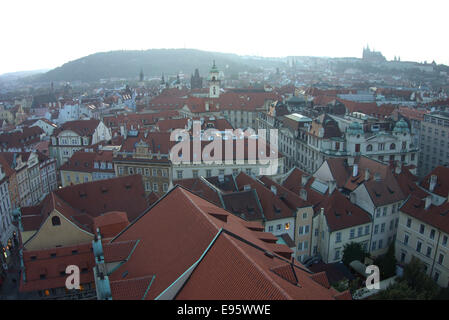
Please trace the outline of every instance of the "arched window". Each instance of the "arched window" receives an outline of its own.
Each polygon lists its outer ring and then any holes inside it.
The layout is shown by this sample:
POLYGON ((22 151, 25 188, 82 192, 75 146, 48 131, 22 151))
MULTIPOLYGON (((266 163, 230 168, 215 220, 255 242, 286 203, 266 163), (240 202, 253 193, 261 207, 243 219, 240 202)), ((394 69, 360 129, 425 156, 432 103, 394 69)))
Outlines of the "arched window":
POLYGON ((373 149, 373 147, 370 143, 368 146, 367 144, 366 151, 372 151, 373 149))
POLYGON ((53 218, 52 216, 52 225, 54 226, 61 225, 61 222, 59 217, 58 216, 54 216, 53 218))
POLYGON ((394 143, 393 142, 390 146, 390 150, 395 150, 396 147, 394 143))

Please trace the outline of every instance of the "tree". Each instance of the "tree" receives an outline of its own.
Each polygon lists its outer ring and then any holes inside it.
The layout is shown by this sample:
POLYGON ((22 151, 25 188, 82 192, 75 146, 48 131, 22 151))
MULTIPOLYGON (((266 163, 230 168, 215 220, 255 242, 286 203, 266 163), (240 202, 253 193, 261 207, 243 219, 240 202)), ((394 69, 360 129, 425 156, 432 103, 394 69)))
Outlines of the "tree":
POLYGON ((345 245, 343 251, 343 256, 342 260, 345 265, 348 266, 352 261, 357 260, 363 262, 367 254, 360 243, 352 242, 350 243, 345 245))
POLYGON ((395 255, 395 251, 394 242, 392 242, 386 254, 377 258, 373 263, 379 267, 381 279, 386 279, 396 275, 396 267, 397 261, 395 255))

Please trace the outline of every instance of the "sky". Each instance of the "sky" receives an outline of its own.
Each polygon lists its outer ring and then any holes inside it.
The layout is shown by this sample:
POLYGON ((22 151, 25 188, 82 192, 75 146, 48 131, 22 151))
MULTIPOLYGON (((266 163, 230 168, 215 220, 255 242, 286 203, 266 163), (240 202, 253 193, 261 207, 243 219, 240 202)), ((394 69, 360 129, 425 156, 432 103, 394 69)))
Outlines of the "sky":
POLYGON ((434 62, 449 65, 449 49, 447 17, 449 2, 444 0, 409 1, 397 0, 339 0, 257 0, 180 0, 128 0, 124 1, 82 0, 15 0, 0 2, 0 74, 18 71, 55 68, 65 63, 93 53, 116 50, 145 50, 153 48, 190 48, 211 51, 270 57, 300 56, 361 57, 363 48, 367 45, 383 53, 388 60, 393 60, 394 56, 401 56, 401 61, 434 62))

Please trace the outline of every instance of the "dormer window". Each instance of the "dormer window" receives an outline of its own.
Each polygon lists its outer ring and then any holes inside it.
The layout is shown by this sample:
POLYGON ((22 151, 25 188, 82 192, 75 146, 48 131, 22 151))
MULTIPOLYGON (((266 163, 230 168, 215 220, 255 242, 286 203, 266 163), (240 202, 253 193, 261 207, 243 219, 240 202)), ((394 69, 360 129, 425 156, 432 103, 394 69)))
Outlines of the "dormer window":
POLYGON ((61 222, 59 217, 58 216, 54 216, 53 218, 52 216, 52 224, 53 226, 57 226, 61 225, 61 222))

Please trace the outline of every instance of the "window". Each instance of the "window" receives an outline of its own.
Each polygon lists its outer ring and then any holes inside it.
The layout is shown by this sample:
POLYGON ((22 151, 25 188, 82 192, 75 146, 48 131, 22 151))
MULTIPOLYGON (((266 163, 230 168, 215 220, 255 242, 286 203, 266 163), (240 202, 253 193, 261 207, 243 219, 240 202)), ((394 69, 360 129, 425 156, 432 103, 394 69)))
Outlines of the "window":
POLYGON ((269 226, 268 229, 269 232, 272 232, 273 230, 273 226, 269 226))
POLYGON ((438 271, 436 271, 434 275, 434 281, 437 282, 439 278, 439 274, 440 275, 438 271))
POLYGON ((382 249, 383 244, 383 240, 381 238, 378 243, 378 249, 382 249))
POLYGON ((198 170, 194 170, 192 171, 193 177, 194 178, 198 178, 198 170))
POLYGON ((376 247, 377 243, 378 242, 374 241, 372 243, 372 251, 376 250, 376 247))
POLYGON ((376 208, 375 213, 376 211, 376 217, 380 217, 380 208, 376 208))
POLYGON ((152 174, 153 176, 157 176, 157 169, 152 169, 152 174))
POLYGON ((252 175, 252 171, 251 168, 247 168, 246 170, 246 174, 248 175, 252 175))
POLYGON ((136 171, 136 173, 141 175, 142 173, 142 168, 137 168, 136 171))
POLYGON ((145 168, 144 170, 144 174, 145 176, 149 176, 150 174, 150 172, 148 168, 145 168))
POLYGON ((401 253, 400 261, 403 262, 401 263, 405 262, 406 253, 402 252, 401 253))
POLYGON ((378 145, 378 149, 379 151, 383 151, 385 148, 385 144, 383 143, 379 143, 378 145))
POLYGON ((393 142, 390 146, 390 150, 395 150, 396 148, 395 144, 393 142))
POLYGON ((358 230, 358 237, 362 236, 363 228, 364 227, 359 227, 358 230))
POLYGON ((289 230, 290 228, 290 223, 286 222, 288 223, 285 223, 285 230, 289 230))
POLYGON ((303 213, 302 217, 303 219, 307 219, 307 215, 309 215, 307 213, 303 213))
POLYGON ((303 226, 299 226, 298 230, 298 234, 301 235, 304 233, 304 227, 303 226))
POLYGON ((393 229, 394 221, 395 220, 391 220, 390 223, 389 230, 391 231, 393 229))
POLYGON ((128 167, 128 173, 129 175, 133 175, 134 173, 134 168, 132 167, 128 167))
POLYGON ((303 250, 303 243, 302 242, 298 242, 298 250, 301 251, 303 250))
POLYGON ((276 228, 278 229, 276 230, 281 230, 282 226, 282 224, 277 224, 276 228))
POLYGON ((443 236, 442 245, 445 246, 447 245, 448 238, 445 234, 444 238, 443 236))
POLYGON ((334 260, 336 260, 340 259, 340 249, 336 249, 335 251, 335 255, 334 260))
POLYGON ((167 183, 163 183, 163 191, 166 192, 168 191, 168 184, 167 183))
POLYGON ((432 248, 428 246, 427 248, 426 255, 428 257, 430 257, 431 256, 432 248))
POLYGON ((353 239, 355 236, 355 229, 351 229, 350 232, 350 239, 353 239))
POLYGON ((366 151, 369 152, 373 150, 373 148, 371 144, 370 144, 366 147, 366 151))
POLYGON ((411 226, 411 222, 412 222, 410 218, 408 218, 407 221, 407 227, 410 228, 411 226))
POLYGON ((151 191, 151 183, 148 181, 146 181, 145 184, 145 190, 147 191, 151 191))
POLYGON ((157 183, 153 183, 153 191, 156 192, 158 191, 158 184, 157 183))
POLYGON ((418 241, 417 244, 416 250, 417 252, 421 252, 422 242, 418 241))
POLYGON ((379 226, 380 225, 375 225, 374 230, 374 234, 378 234, 379 226))
POLYGON ((387 212, 387 207, 383 207, 383 216, 386 216, 387 212))
POLYGON ((304 227, 305 229, 304 233, 307 234, 309 233, 310 226, 308 225, 307 225, 304 227))
POLYGON ((167 169, 163 169, 162 171, 162 175, 163 177, 167 177, 168 176, 168 172, 167 169))
POLYGON ((396 213, 396 205, 395 203, 392 207, 392 214, 396 213))
POLYGON ((368 235, 369 233, 369 225, 365 226, 365 235, 368 235))
POLYGON ((121 167, 118 167, 118 173, 119 175, 123 175, 123 167, 119 166, 121 167))
POLYGON ((442 265, 443 264, 444 256, 444 255, 440 253, 438 260, 438 264, 442 265))
POLYGON ((422 234, 424 234, 425 227, 422 223, 420 226, 419 232, 422 234))
POLYGON ((232 175, 235 176, 239 175, 238 174, 238 169, 233 169, 232 171, 232 175))
POLYGON ((379 232, 384 233, 385 231, 385 223, 382 223, 381 226, 381 231, 379 232))
POLYGON ((317 237, 319 233, 319 230, 317 229, 315 229, 314 233, 315 237, 317 237))
POLYGON ((342 242, 341 241, 341 232, 337 232, 336 235, 336 243, 342 242))
POLYGON ((178 179, 182 179, 183 177, 183 171, 182 170, 178 170, 177 173, 177 177, 178 179))
POLYGON ((224 175, 225 174, 225 170, 224 169, 220 169, 219 171, 219 175, 224 175))
POLYGON ((212 170, 211 169, 207 169, 206 172, 206 177, 211 177, 212 175, 212 170))
POLYGON ((433 228, 430 233, 430 239, 432 239, 432 241, 435 237, 435 231, 433 228))
POLYGON ((52 224, 53 226, 57 226, 61 225, 61 222, 59 217, 58 216, 54 216, 53 218, 52 216, 52 224))

